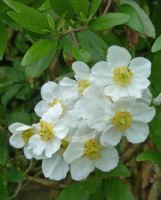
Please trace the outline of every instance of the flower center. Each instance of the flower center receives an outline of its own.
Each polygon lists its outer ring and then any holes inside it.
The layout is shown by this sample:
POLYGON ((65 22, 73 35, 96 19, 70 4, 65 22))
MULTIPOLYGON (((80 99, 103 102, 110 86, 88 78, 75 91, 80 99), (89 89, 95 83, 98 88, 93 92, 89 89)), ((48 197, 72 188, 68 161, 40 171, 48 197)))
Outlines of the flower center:
POLYGON ((54 134, 53 130, 54 126, 52 123, 41 120, 40 122, 40 126, 38 131, 41 138, 41 140, 46 141, 46 142, 49 141, 54 138, 54 134))
POLYGON ((51 102, 47 104, 51 107, 53 107, 58 103, 60 103, 61 106, 63 111, 65 110, 65 104, 63 99, 61 98, 56 98, 51 102))
POLYGON ((86 89, 90 86, 90 84, 88 80, 78 80, 78 95, 81 95, 84 91, 86 89))
POLYGON ((118 67, 114 68, 113 73, 113 80, 120 86, 128 86, 126 85, 130 84, 131 81, 133 77, 133 73, 131 71, 128 67, 129 66, 121 66, 123 67, 118 67))
POLYGON ((128 112, 117 112, 112 119, 112 122, 116 129, 117 129, 122 132, 124 131, 131 126, 132 120, 132 115, 128 112))
POLYGON ((95 139, 91 139, 89 140, 85 143, 84 150, 84 154, 88 159, 93 160, 98 160, 101 156, 101 152, 103 148, 103 146, 95 139))
POLYGON ((24 133, 21 134, 21 138, 22 138, 25 144, 27 144, 29 140, 34 134, 33 130, 32 129, 28 129, 22 132, 24 133))

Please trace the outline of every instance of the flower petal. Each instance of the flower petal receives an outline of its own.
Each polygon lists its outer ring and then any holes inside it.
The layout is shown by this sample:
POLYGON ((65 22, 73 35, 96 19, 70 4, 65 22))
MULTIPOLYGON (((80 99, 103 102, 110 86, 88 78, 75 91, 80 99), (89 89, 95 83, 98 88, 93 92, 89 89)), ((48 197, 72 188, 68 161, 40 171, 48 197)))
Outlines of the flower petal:
POLYGON ((122 135, 120 132, 115 129, 116 128, 111 127, 110 129, 103 131, 103 132, 100 139, 102 144, 106 146, 110 145, 115 146, 120 142, 122 135))
POLYGON ((45 148, 45 153, 46 157, 51 158, 54 153, 59 150, 60 146, 60 140, 58 138, 54 138, 53 141, 47 143, 46 150, 45 148))
POLYGON ((128 66, 131 60, 131 56, 128 51, 124 48, 119 46, 114 46, 116 45, 109 47, 108 50, 107 56, 107 60, 112 67, 115 67, 128 66))
POLYGON ((76 80, 81 80, 79 79, 84 80, 88 80, 89 78, 90 70, 88 66, 88 64, 87 66, 84 62, 78 61, 77 61, 72 64, 72 68, 75 73, 75 76, 76 80))
POLYGON ((52 158, 48 159, 44 159, 42 162, 42 169, 44 176, 53 180, 57 180, 57 181, 65 178, 66 175, 69 170, 69 166, 64 160, 63 156, 58 152, 59 153, 54 154, 52 158))
POLYGON ((94 171, 95 168, 93 162, 85 157, 81 157, 83 158, 80 158, 71 163, 71 175, 73 179, 78 181, 87 178, 87 177, 90 173, 94 171))
POLYGON ((83 144, 79 143, 80 142, 76 142, 69 144, 69 145, 64 153, 64 155, 63 155, 66 162, 69 163, 70 163, 79 158, 84 154, 84 149, 83 144))
POLYGON ((16 148, 20 148, 24 147, 25 144, 22 138, 21 137, 21 133, 17 133, 13 134, 10 138, 9 141, 12 146, 16 148))
POLYGON ((61 120, 57 122, 55 128, 54 126, 55 134, 58 138, 63 139, 67 134, 69 130, 69 127, 62 121, 64 120, 61 120))
POLYGON ((16 131, 17 128, 23 126, 24 126, 24 124, 17 122, 12 124, 8 127, 8 128, 11 133, 14 134, 18 133, 18 131, 16 131))
POLYGON ((133 59, 132 60, 129 67, 132 71, 133 73, 134 71, 134 76, 136 76, 140 78, 140 77, 144 77, 146 78, 150 76, 151 70, 151 62, 147 59, 142 57, 138 57, 133 59))
POLYGON ((128 141, 135 144, 135 143, 139 143, 145 141, 147 138, 149 134, 149 128, 147 124, 139 122, 133 122, 132 126, 126 130, 125 135, 126 136, 128 141))
POLYGON ((95 166, 99 169, 105 172, 109 171, 116 167, 117 167, 119 161, 119 157, 118 153, 116 149, 112 147, 107 147, 102 151, 101 158, 99 160, 95 161, 95 166))
POLYGON ((47 112, 50 107, 49 106, 45 100, 41 100, 41 101, 37 103, 34 109, 35 113, 40 117, 41 117, 47 112))
POLYGON ((42 99, 48 101, 46 102, 50 102, 55 98, 59 96, 58 89, 58 87, 56 83, 51 81, 49 81, 43 85, 41 89, 41 93, 42 99))

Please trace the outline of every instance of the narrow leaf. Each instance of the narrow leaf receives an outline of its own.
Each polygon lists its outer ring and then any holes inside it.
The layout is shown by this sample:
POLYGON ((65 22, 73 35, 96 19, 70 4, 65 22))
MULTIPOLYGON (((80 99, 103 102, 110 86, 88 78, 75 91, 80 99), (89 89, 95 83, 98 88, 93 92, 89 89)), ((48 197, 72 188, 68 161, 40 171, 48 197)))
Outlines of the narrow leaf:
POLYGON ((148 160, 151 161, 156 164, 161 164, 161 152, 159 152, 152 150, 148 150, 150 151, 146 151, 139 154, 136 159, 138 161, 144 161, 148 160))
POLYGON ((156 52, 160 50, 161 50, 161 34, 160 37, 159 35, 152 46, 151 52, 152 50, 152 52, 156 52))
POLYGON ((0 23, 0 60, 2 60, 4 53, 6 48, 8 35, 6 26, 4 24, 0 23))

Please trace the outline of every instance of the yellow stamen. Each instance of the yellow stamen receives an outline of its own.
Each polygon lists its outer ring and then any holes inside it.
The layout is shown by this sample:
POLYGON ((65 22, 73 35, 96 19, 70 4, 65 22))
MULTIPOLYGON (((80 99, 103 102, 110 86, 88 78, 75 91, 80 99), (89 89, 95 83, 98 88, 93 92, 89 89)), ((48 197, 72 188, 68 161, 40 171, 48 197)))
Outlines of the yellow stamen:
POLYGON ((70 143, 66 140, 62 140, 61 143, 60 150, 63 154, 64 152, 68 146, 69 144, 70 143))
POLYGON ((84 91, 86 89, 90 86, 90 84, 88 80, 78 80, 78 95, 81 95, 84 91))
POLYGON ((131 71, 128 67, 129 66, 121 66, 123 67, 118 67, 114 68, 113 73, 113 80, 120 86, 125 86, 129 85, 133 77, 133 73, 131 71))
POLYGON ((38 131, 41 138, 41 140, 46 141, 46 142, 49 141, 54 138, 54 134, 53 130, 54 126, 52 123, 41 120, 40 122, 40 126, 38 131))
POLYGON ((28 129, 22 132, 24 133, 21 134, 21 138, 22 138, 25 144, 27 144, 29 140, 34 134, 33 130, 32 129, 28 129))
POLYGON ((103 146, 95 139, 91 139, 89 140, 85 143, 84 150, 84 154, 88 159, 93 160, 98 160, 100 158, 102 149, 103 149, 103 146))
POLYGON ((51 108, 52 107, 56 105, 57 103, 61 103, 60 104, 64 112, 65 108, 65 104, 63 99, 61 98, 55 98, 53 101, 48 104, 51 108))
POLYGON ((117 129, 122 132, 123 132, 128 128, 131 126, 132 122, 133 118, 132 120, 132 115, 128 112, 117 112, 112 119, 112 122, 116 129, 117 129))

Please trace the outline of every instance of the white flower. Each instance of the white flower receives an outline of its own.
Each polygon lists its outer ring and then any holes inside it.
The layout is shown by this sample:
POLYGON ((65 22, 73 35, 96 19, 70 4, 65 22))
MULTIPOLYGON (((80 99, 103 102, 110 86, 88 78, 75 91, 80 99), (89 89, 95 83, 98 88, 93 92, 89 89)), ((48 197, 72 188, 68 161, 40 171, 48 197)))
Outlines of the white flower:
MULTIPOLYGON (((24 148, 24 153, 27 159, 30 159, 35 156, 28 150, 28 143, 30 139, 35 133, 36 129, 35 128, 35 124, 34 124, 31 126, 20 123, 14 123, 12 124, 8 127, 10 132, 12 133, 12 135, 9 140, 11 145, 14 147, 19 149, 20 148, 24 148)), ((39 159, 37 156, 36 159, 39 159)))
POLYGON ((60 106, 58 103, 57 106, 56 106, 51 109, 42 117, 40 121, 37 125, 37 133, 33 135, 30 139, 29 144, 29 149, 32 149, 34 155, 35 154, 37 156, 42 156, 40 155, 45 154, 45 156, 49 158, 53 156, 52 155, 60 149, 61 141, 61 140, 65 138, 67 134, 69 129, 64 120, 58 120, 59 116, 60 113, 57 114, 55 111, 55 107, 60 106))
POLYGON ((131 60, 131 56, 128 51, 124 48, 117 46, 112 46, 108 49, 107 58, 108 62, 98 62, 92 69, 92 76, 95 81, 105 87, 105 95, 110 96, 111 96, 114 101, 117 100, 122 97, 132 96, 133 97, 140 98, 144 89, 148 87, 150 83, 148 79, 146 79, 150 76, 151 70, 151 65, 150 61, 142 57, 138 57, 131 60))
POLYGON ((91 132, 91 136, 88 127, 86 133, 85 127, 81 127, 79 131, 77 132, 80 132, 80 136, 79 140, 75 140, 69 144, 69 145, 64 153, 64 158, 66 162, 70 164, 70 169, 71 175, 74 180, 81 180, 87 178, 87 177, 90 173, 94 171, 95 168, 99 169, 102 171, 106 172, 111 170, 117 166, 119 159, 119 157, 116 149, 110 146, 105 146, 101 144, 97 136, 97 134, 92 132, 92 129, 91 132), (83 136, 81 136, 82 134, 83 132, 83 136), (84 132, 81 131, 83 130, 84 132))
POLYGON ((35 109, 34 109, 36 113, 39 117, 41 117, 50 109, 58 104, 62 105, 60 106, 61 114, 63 114, 69 107, 70 109, 70 105, 72 105, 72 101, 70 99, 70 103, 63 93, 63 89, 61 88, 60 90, 60 86, 54 82, 50 81, 49 81, 43 85, 41 89, 41 94, 42 100, 36 104, 35 109))
POLYGON ((61 80, 59 84, 60 84, 61 88, 63 88, 65 96, 69 98, 72 98, 77 99, 79 97, 90 88, 91 84, 90 70, 88 66, 83 62, 79 61, 72 63, 72 68, 75 74, 75 79, 77 80, 74 80, 67 78, 66 77, 61 80))
POLYGON ((101 143, 106 145, 109 144, 114 146, 118 144, 123 136, 125 136, 129 142, 134 143, 139 143, 145 141, 149 134, 149 128, 147 123, 151 121, 153 118, 155 114, 155 109, 142 102, 136 101, 135 99, 131 98, 123 98, 113 103, 108 102, 110 101, 104 102, 99 102, 103 104, 104 105, 98 104, 96 104, 95 107, 93 105, 93 120, 92 118, 88 118, 88 125, 92 128, 94 128, 98 130, 98 131, 102 131, 101 139, 101 143))

